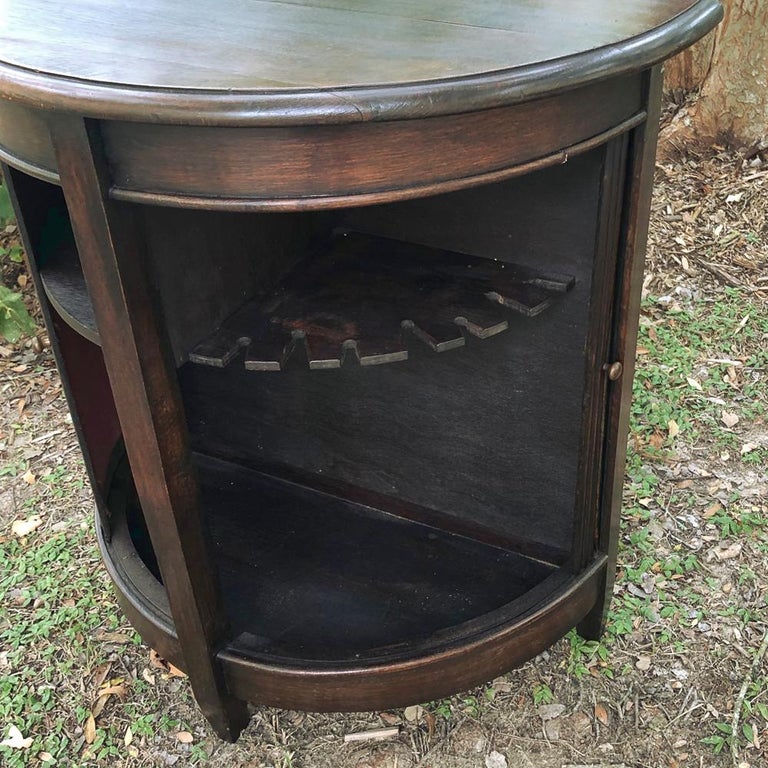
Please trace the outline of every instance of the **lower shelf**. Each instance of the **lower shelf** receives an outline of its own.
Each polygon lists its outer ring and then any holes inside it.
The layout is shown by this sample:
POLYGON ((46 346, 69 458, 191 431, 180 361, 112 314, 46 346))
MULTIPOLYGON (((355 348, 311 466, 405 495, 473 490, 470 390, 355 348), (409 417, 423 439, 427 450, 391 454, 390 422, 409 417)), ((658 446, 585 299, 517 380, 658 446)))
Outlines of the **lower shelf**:
MULTIPOLYGON (((578 577, 556 566, 285 482, 229 462, 198 456, 197 463, 232 640, 219 654, 234 695, 279 706, 317 710, 368 709, 431 700, 484 681, 540 652, 579 621, 596 603, 598 575, 605 566, 603 559, 578 577)), ((157 576, 137 506, 128 504, 126 514, 115 519, 111 542, 102 541, 102 551, 126 612, 146 641, 183 668, 183 652, 178 647, 165 593, 157 576)))

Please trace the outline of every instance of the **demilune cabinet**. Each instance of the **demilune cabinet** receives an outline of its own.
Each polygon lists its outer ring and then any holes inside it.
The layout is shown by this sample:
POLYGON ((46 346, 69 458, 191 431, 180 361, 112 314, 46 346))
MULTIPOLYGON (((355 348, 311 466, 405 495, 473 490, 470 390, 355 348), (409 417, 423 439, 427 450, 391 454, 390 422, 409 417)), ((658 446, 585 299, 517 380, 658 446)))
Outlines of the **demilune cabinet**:
POLYGON ((0 56, 0 154, 96 498, 100 547, 123 609, 148 644, 188 673, 199 704, 221 737, 235 738, 247 719, 245 700, 310 710, 382 708, 438 698, 482 682, 534 656, 576 625, 588 638, 599 635, 613 576, 628 409, 660 95, 661 61, 711 29, 722 12, 713 0, 669 0, 618 10, 606 2, 564 3, 482 3, 437 10, 429 2, 397 3, 375 13, 361 3, 227 3, 216 11, 219 36, 184 21, 210 15, 157 0, 139 12, 99 8, 100 46, 89 37, 94 3, 77 0, 55 33, 41 1, 12 2, 0 56))

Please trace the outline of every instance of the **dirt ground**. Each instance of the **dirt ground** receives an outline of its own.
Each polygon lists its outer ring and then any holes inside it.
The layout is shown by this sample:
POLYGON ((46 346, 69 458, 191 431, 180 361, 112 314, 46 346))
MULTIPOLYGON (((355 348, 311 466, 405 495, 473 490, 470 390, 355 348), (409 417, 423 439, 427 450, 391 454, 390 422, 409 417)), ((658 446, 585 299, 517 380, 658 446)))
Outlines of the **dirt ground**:
MULTIPOLYGON (((534 660, 483 687, 446 700, 392 712, 318 715, 255 707, 251 723, 235 746, 218 742, 195 707, 185 679, 161 667, 122 621, 94 554, 91 501, 67 411, 44 332, 15 345, 0 342, 0 544, 11 546, 11 522, 39 513, 44 523, 12 551, 13 557, 63 531, 68 537, 87 528, 77 543, 96 591, 86 606, 88 629, 26 641, 26 661, 54 691, 50 710, 29 735, 44 739, 41 729, 61 728, 67 736, 57 754, 41 747, 0 752, 9 765, 189 766, 197 764, 221 768, 469 768, 610 766, 640 768, 768 765, 766 638, 768 475, 763 458, 768 439, 761 392, 766 393, 768 335, 764 332, 768 290, 768 159, 715 149, 708 153, 668 159, 657 170, 639 365, 651 395, 653 373, 667 365, 672 397, 688 387, 681 411, 648 426, 640 412, 631 445, 618 578, 609 630, 603 644, 587 643, 572 634, 534 660), (678 310, 695 318, 698 305, 712 308, 705 313, 734 311, 733 340, 713 354, 707 351, 680 375, 653 344, 671 329, 681 329, 678 310), (399 732, 384 741, 345 742, 344 735, 394 726, 399 732), (106 679, 119 676, 121 689, 94 711, 106 679), (707 377, 715 366, 722 390, 708 390, 707 377), (62 675, 56 672, 56 659, 71 659, 62 675), (42 646, 53 642, 55 659, 42 655, 42 646), (115 615, 118 626, 97 624, 115 615)), ((14 693, 1 679, 15 681, 17 672, 4 663, 17 616, 8 606, 16 593, 10 587, 1 592, 7 611, 0 614, 0 696, 14 693)), ((22 268, 5 260, 3 281, 21 288, 34 312, 34 300, 22 268)), ((36 723, 25 704, 14 711, 0 703, 2 739, 11 724, 36 723)), ((9 229, 0 242, 9 245, 18 234, 9 229)), ((716 330, 700 335, 704 346, 716 330)))

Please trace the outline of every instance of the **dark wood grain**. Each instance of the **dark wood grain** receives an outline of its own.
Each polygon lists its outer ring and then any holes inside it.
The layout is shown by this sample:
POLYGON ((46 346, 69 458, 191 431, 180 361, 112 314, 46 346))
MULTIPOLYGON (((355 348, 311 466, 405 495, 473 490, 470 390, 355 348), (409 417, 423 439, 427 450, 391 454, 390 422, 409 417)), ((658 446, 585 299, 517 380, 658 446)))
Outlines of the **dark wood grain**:
POLYGON ((143 207, 135 213, 146 239, 146 266, 176 363, 184 363, 191 348, 246 301, 263 295, 301 258, 314 247, 315 240, 328 232, 323 214, 286 217, 275 214, 247 216, 211 211, 204 215, 194 211, 173 210, 150 207, 143 207))
POLYGON ((94 344, 101 345, 92 303, 88 292, 74 241, 70 246, 59 247, 46 261, 45 267, 41 272, 42 284, 46 294, 60 317, 78 333, 94 344))
MULTIPOLYGON (((646 93, 649 115, 648 122, 634 132, 629 150, 626 197, 621 226, 621 238, 618 251, 614 321, 609 358, 623 363, 623 373, 620 380, 610 384, 606 425, 602 501, 597 522, 597 540, 599 549, 614 563, 617 553, 633 379, 648 226, 661 101, 662 72, 659 67, 646 74, 646 93)), ((585 637, 597 639, 602 633, 615 579, 615 569, 607 569, 602 587, 604 597, 579 626, 579 630, 585 637)))
POLYGON ((212 205, 240 198, 245 207, 258 201, 303 199, 305 206, 314 201, 315 207, 325 204, 324 198, 404 194, 412 187, 436 186, 463 180, 464 187, 477 183, 485 175, 547 156, 607 131, 632 118, 641 110, 639 77, 627 76, 534 102, 483 112, 405 121, 367 123, 362 125, 259 128, 184 127, 116 122, 105 124, 105 145, 113 172, 114 197, 150 201, 147 195, 179 196, 176 205, 183 206, 202 196, 212 205))
POLYGON ((81 0, 68 4, 64 11, 52 0, 12 0, 6 9, 1 43, 0 92, 34 105, 85 112, 93 116, 130 118, 143 111, 152 121, 207 124, 214 122, 277 124, 401 119, 491 108, 647 67, 691 44, 715 25, 723 13, 717 0, 655 0, 641 4, 617 4, 603 0, 582 0, 564 5, 557 0, 538 2, 487 2, 448 6, 425 0, 370 9, 350 0, 336 4, 225 1, 214 9, 200 0, 181 6, 168 0, 154 0, 138 8, 81 0))
POLYGON ((104 358, 138 492, 145 507, 154 510, 149 522, 192 686, 201 707, 221 738, 235 739, 248 719, 244 704, 229 695, 214 657, 216 647, 225 634, 225 620, 221 613, 216 577, 209 558, 196 483, 191 465, 182 411, 169 350, 156 316, 143 267, 142 243, 128 210, 120 210, 107 200, 105 166, 95 129, 76 117, 58 119, 54 139, 63 188, 90 295, 93 302, 104 351, 104 358))
POLYGON ((55 154, 50 139, 46 113, 41 110, 23 106, 0 98, 0 158, 19 167, 25 172, 48 181, 55 181, 57 177, 55 154))
POLYGON ((230 647, 279 657, 334 662, 385 656, 394 649, 423 642, 434 635, 517 600, 555 571, 555 567, 500 549, 270 477, 241 466, 197 456, 197 464, 231 627, 230 647))
POLYGON ((400 659, 362 665, 353 660, 339 667, 323 663, 286 663, 286 659, 246 654, 236 646, 224 648, 219 654, 231 689, 241 696, 257 690, 261 699, 277 707, 294 707, 315 711, 353 711, 404 706, 444 698, 454 689, 469 690, 521 664, 562 637, 598 600, 600 580, 606 565, 605 557, 600 557, 578 576, 567 578, 561 571, 528 593, 524 604, 517 603, 486 616, 480 625, 460 626, 429 648, 406 647, 400 659))
POLYGON ((582 512, 574 528, 574 540, 572 548, 572 566, 577 573, 593 559, 599 545, 597 533, 601 504, 601 485, 604 436, 606 425, 606 394, 609 382, 607 370, 612 361, 610 356, 617 254, 620 239, 627 152, 627 137, 623 136, 606 145, 600 187, 600 207, 595 245, 595 262, 591 303, 583 407, 588 416, 584 422, 576 506, 582 512))
POLYGON ((298 362, 279 374, 246 372, 237 360, 223 370, 188 364, 178 371, 195 450, 280 470, 280 465, 336 480, 421 507, 436 510, 461 522, 496 530, 499 535, 569 551, 575 511, 577 465, 583 414, 585 354, 602 163, 602 152, 596 151, 561 166, 500 185, 413 202, 348 211, 342 222, 352 228, 392 237, 401 234, 414 242, 544 271, 573 275, 576 286, 545 312, 533 318, 508 313, 509 330, 485 340, 468 337, 465 346, 438 356, 413 339, 407 362, 364 368, 355 365, 332 371, 305 371, 298 362))

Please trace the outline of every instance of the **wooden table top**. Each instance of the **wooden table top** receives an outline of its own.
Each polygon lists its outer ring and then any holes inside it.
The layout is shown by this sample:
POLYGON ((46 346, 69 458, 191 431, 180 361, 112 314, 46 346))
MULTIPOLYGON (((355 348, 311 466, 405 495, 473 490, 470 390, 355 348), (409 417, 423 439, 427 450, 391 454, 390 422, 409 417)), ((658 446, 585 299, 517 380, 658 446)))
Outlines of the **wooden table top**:
POLYGON ((107 0, 4 0, 0 17, 0 95, 32 103, 89 111, 96 115, 129 117, 142 103, 149 119, 182 122, 179 108, 200 115, 200 120, 283 123, 314 117, 332 122, 429 115, 501 105, 656 63, 697 39, 716 23, 721 13, 718 0, 430 0, 144 0, 138 4, 107 0))

